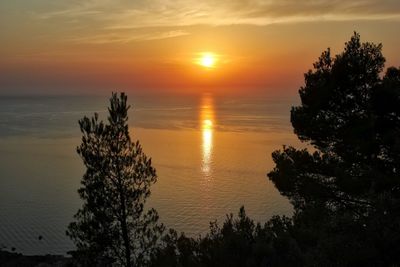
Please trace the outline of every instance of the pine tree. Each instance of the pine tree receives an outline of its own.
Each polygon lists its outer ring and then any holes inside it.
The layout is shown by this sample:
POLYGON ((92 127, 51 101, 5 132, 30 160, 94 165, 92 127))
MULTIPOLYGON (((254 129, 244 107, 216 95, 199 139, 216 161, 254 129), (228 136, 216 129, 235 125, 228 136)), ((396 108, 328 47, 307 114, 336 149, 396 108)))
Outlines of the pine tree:
POLYGON ((385 59, 382 54, 382 44, 361 43, 359 34, 355 33, 346 45, 343 52, 333 57, 328 48, 314 65, 314 69, 305 73, 305 85, 299 89, 301 105, 291 109, 291 121, 296 135, 314 148, 312 154, 306 149, 299 150, 293 147, 287 147, 272 154, 276 166, 268 175, 282 195, 287 196, 294 206, 293 222, 296 229, 296 238, 303 247, 310 266, 386 266, 397 265, 400 261, 400 250, 398 245, 400 241, 400 94, 400 69, 391 67, 383 74, 385 59))
POLYGON ((84 266, 114 265, 121 266, 142 266, 146 264, 150 255, 157 245, 164 230, 164 226, 158 223, 158 213, 153 209, 145 211, 144 204, 150 193, 150 186, 156 182, 156 170, 152 167, 151 160, 143 152, 139 141, 133 143, 129 135, 127 97, 123 92, 119 96, 113 92, 110 102, 108 123, 99 120, 98 113, 91 118, 85 117, 79 121, 80 128, 83 135, 81 144, 76 149, 86 167, 86 171, 81 182, 82 186, 78 191, 83 204, 74 217, 75 221, 70 224, 66 234, 74 241, 77 250, 71 253, 77 261, 84 266))

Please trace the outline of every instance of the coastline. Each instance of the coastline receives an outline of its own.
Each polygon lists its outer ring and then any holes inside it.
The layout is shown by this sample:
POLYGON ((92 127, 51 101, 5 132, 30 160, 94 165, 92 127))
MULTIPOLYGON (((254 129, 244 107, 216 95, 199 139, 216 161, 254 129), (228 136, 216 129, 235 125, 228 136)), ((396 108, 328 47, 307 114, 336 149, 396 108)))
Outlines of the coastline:
POLYGON ((59 255, 35 255, 29 256, 18 253, 0 250, 0 265, 4 267, 28 267, 39 266, 44 267, 48 266, 65 267, 73 266, 72 258, 59 255))

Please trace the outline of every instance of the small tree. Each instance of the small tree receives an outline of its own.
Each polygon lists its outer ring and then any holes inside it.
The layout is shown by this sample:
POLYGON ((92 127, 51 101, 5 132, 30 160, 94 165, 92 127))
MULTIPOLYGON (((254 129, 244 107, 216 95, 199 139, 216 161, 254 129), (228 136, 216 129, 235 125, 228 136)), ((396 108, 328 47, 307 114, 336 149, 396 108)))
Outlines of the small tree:
POLYGON ((97 112, 92 118, 85 117, 79 121, 80 128, 83 135, 81 144, 76 148, 86 167, 86 171, 81 182, 82 187, 77 191, 84 202, 82 207, 74 217, 75 221, 68 226, 67 234, 76 244, 77 250, 72 253, 78 262, 85 266, 111 265, 126 266, 140 266, 145 265, 164 230, 163 224, 158 224, 158 216, 154 208, 144 213, 144 204, 150 193, 150 185, 156 182, 156 172, 151 163, 151 159, 146 157, 138 141, 132 143, 128 129, 128 115, 127 97, 123 92, 119 96, 113 92, 110 102, 108 123, 99 120, 97 112))

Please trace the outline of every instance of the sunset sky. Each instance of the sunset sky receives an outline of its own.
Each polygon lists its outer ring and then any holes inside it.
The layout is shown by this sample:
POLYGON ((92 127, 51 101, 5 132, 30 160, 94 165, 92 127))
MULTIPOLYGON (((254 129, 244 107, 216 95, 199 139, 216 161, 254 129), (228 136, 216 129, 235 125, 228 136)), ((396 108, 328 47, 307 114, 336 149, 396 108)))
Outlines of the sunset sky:
POLYGON ((155 0, 139 1, 117 0, 64 1, 44 0, 1 0, 0 8, 0 94, 50 94, 107 93, 113 90, 121 90, 129 92, 179 92, 194 93, 204 91, 213 91, 218 93, 235 92, 266 92, 282 94, 295 94, 303 81, 303 75, 326 47, 331 47, 334 54, 342 51, 344 43, 349 40, 354 31, 358 31, 363 41, 383 43, 383 52, 387 60, 386 66, 400 66, 400 0, 360 0, 352 1, 318 0, 306 1, 284 0, 247 0, 167 1, 155 0), (207 52, 213 55, 214 64, 211 68, 198 64, 202 54, 207 52))

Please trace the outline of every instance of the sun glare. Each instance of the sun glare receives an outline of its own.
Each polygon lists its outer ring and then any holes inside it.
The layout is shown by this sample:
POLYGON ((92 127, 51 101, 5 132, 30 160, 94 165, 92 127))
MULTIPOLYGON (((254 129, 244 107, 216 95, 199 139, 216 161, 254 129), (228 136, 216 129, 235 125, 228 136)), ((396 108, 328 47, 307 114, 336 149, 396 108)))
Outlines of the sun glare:
POLYGON ((198 62, 201 66, 208 68, 213 68, 215 66, 216 60, 216 56, 212 53, 203 53, 200 58, 198 62))
POLYGON ((203 128, 206 129, 211 129, 213 124, 212 125, 212 120, 208 119, 207 119, 203 121, 203 128))
POLYGON ((202 165, 202 169, 205 175, 207 176, 210 174, 211 168, 213 149, 213 136, 214 114, 214 109, 212 97, 208 95, 203 95, 202 102, 200 112, 200 119, 202 135, 202 152, 203 156, 202 165))

